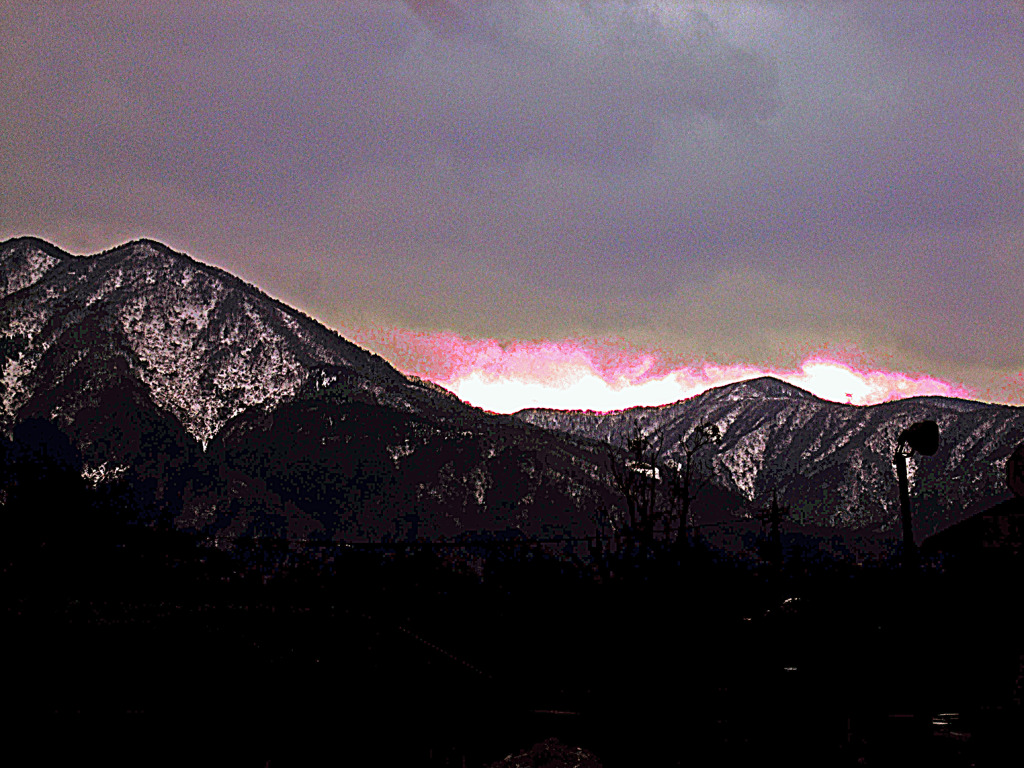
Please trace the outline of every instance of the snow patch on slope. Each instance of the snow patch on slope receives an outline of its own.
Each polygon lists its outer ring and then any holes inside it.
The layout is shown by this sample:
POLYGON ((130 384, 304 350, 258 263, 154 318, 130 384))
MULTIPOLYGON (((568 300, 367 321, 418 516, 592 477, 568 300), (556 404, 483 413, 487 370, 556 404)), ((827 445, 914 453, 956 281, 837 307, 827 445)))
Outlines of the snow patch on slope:
POLYGON ((52 268, 60 263, 60 259, 35 248, 27 248, 8 254, 4 260, 3 270, 0 274, 0 298, 4 298, 36 283, 52 268))
POLYGON ((748 500, 755 500, 755 485, 758 478, 762 463, 762 459, 768 440, 768 430, 763 427, 743 436, 728 450, 720 454, 720 463, 727 468, 735 484, 748 500))
POLYGON ((179 416, 188 430, 202 442, 206 442, 230 419, 250 406, 276 403, 295 394, 309 376, 306 369, 266 320, 266 311, 243 298, 240 312, 235 312, 230 305, 239 300, 238 293, 224 287, 223 283, 186 264, 175 275, 173 287, 138 298, 122 314, 122 325, 140 359, 146 362, 139 375, 151 389, 155 402, 179 416))

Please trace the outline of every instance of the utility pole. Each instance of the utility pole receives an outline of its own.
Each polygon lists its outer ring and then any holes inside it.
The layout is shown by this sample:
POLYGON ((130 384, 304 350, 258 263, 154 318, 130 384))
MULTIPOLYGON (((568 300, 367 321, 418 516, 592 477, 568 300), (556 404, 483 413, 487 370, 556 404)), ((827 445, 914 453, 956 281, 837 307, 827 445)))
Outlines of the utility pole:
POLYGON ((907 459, 916 452, 928 456, 933 455, 938 448, 939 434, 937 424, 933 421, 927 420, 914 424, 903 431, 898 438, 894 459, 899 487, 903 545, 903 566, 909 570, 917 563, 917 548, 914 539, 907 464, 907 459))
POLYGON ((907 463, 908 454, 898 447, 894 458, 899 488, 903 550, 903 562, 905 566, 910 567, 916 559, 916 543, 914 539, 910 502, 907 463))

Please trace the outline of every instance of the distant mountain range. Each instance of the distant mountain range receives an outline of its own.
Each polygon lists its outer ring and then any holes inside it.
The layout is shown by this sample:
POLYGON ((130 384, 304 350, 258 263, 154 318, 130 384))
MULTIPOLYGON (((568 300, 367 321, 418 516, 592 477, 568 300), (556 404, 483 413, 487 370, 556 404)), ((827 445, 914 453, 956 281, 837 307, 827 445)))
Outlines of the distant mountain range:
POLYGON ((768 506, 774 493, 790 511, 791 522, 851 530, 898 531, 899 503, 893 460, 899 434, 910 424, 933 419, 940 428, 940 446, 935 456, 914 456, 909 460, 917 540, 1011 495, 1005 480, 1005 463, 1015 446, 1024 440, 1024 408, 987 404, 948 397, 917 397, 870 406, 852 406, 825 401, 805 391, 772 378, 760 378, 712 389, 698 396, 662 407, 642 407, 603 414, 583 411, 525 410, 515 415, 527 423, 624 446, 636 427, 665 446, 664 459, 679 460, 684 442, 699 424, 716 425, 722 439, 709 456, 713 485, 741 500, 739 514, 768 506))
POLYGON ((898 516, 892 457, 898 432, 915 420, 935 419, 943 435, 938 455, 912 460, 918 534, 925 535, 1007 495, 1002 463, 1024 436, 1024 409, 946 398, 915 398, 866 408, 830 403, 771 378, 742 382, 659 408, 637 408, 607 414, 530 410, 507 418, 471 407, 436 385, 404 376, 381 359, 239 279, 150 240, 132 242, 94 256, 76 257, 33 237, 0 242, 0 427, 9 435, 14 424, 28 418, 52 419, 82 450, 87 476, 97 483, 118 478, 183 527, 218 536, 265 535, 353 540, 436 538, 440 536, 580 536, 594 531, 594 510, 622 504, 611 469, 635 426, 665 445, 664 458, 678 457, 682 443, 699 424, 716 424, 723 438, 710 454, 712 482, 693 506, 698 520, 741 519, 777 494, 799 521, 843 529, 892 529, 898 516))

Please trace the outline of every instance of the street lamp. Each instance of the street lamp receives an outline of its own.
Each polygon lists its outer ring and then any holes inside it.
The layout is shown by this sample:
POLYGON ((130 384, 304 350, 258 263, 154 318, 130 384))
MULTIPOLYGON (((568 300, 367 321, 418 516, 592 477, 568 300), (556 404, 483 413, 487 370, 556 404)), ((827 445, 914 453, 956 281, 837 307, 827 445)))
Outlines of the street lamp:
POLYGON ((939 430, 935 421, 925 420, 912 425, 901 433, 898 439, 894 458, 899 484, 904 555, 904 566, 909 567, 915 559, 916 549, 913 533, 907 470, 907 458, 916 452, 928 456, 933 455, 937 450, 939 439, 939 430))

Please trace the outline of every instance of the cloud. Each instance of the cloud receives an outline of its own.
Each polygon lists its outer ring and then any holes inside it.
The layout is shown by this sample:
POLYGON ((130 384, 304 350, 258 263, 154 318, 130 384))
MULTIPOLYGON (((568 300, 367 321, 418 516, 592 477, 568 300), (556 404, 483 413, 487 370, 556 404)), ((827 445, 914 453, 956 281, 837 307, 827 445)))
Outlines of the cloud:
POLYGON ((459 13, 466 21, 459 35, 437 35, 426 31, 387 70, 389 98, 381 106, 389 124, 402 127, 383 136, 378 151, 400 157, 421 153, 446 157, 468 175, 491 167, 526 164, 588 164, 614 169, 645 161, 665 122, 684 121, 705 113, 717 119, 755 120, 771 114, 774 73, 771 62, 727 42, 705 15, 695 11, 680 19, 669 18, 637 3, 519 3, 475 3, 459 13))
POLYGON ((806 354, 789 367, 770 367, 688 360, 656 350, 639 349, 619 340, 520 341, 504 344, 492 339, 467 339, 454 334, 433 334, 398 331, 387 334, 371 331, 377 343, 386 345, 406 369, 443 385, 471 404, 502 414, 535 407, 608 411, 639 405, 662 405, 695 396, 711 388, 764 375, 773 375, 825 399, 859 405, 871 405, 904 397, 924 395, 971 396, 971 390, 933 377, 877 369, 856 360, 857 354, 832 350, 806 354))
POLYGON ((464 28, 467 21, 467 15, 458 4, 447 0, 404 0, 410 10, 439 33, 455 33, 464 28))
POLYGON ((734 364, 792 364, 820 344, 856 345, 904 370, 931 371, 955 381, 988 382, 1024 369, 1023 312, 1019 225, 1024 213, 1024 89, 1024 18, 1005 2, 953 4, 718 2, 385 2, 108 2, 6 3, 0 11, 0 237, 37 233, 78 251, 96 251, 132 236, 151 235, 232 270, 341 329, 373 325, 501 339, 613 336, 734 364))

